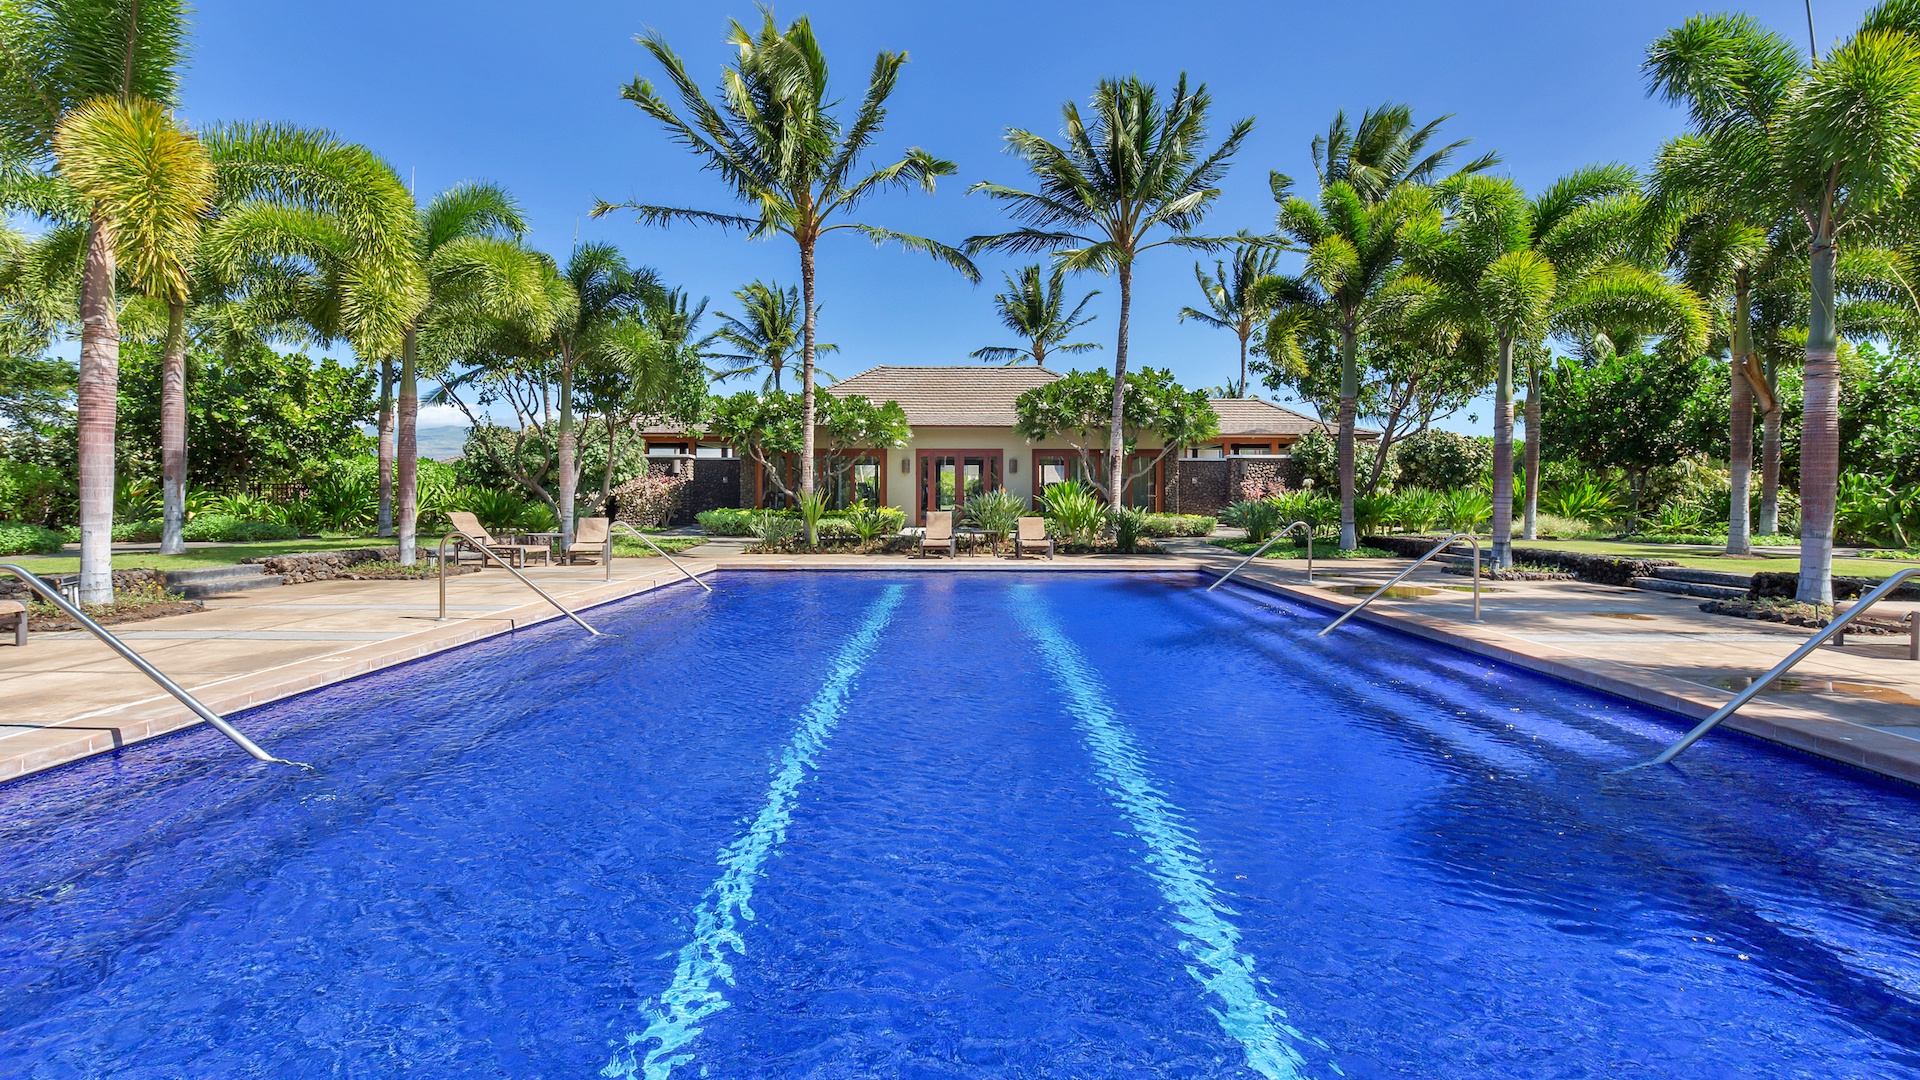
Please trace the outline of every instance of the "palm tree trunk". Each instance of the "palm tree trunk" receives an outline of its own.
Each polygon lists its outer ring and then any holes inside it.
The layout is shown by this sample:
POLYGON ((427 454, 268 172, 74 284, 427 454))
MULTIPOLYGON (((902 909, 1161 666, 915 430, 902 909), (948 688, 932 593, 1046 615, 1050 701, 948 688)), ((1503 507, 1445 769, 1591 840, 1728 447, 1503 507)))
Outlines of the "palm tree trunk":
POLYGON ((1338 467, 1340 491, 1340 550, 1351 551, 1358 547, 1354 508, 1355 488, 1355 432, 1358 384, 1357 361, 1357 329, 1349 319, 1343 326, 1341 336, 1341 383, 1338 416, 1338 467))
POLYGON ((393 497, 394 493, 394 372, 391 357, 380 360, 381 384, 378 424, 378 482, 379 486, 378 535, 382 537, 392 536, 394 532, 393 497))
MULTIPOLYGON (((801 243, 801 262, 803 294, 802 449, 802 460, 800 464, 800 491, 803 496, 810 496, 814 493, 815 409, 815 363, 816 353, 814 248, 810 240, 801 243)), ((808 540, 810 547, 814 538, 809 534, 808 540)))
POLYGON ((1109 506, 1117 510, 1122 506, 1125 495, 1124 426, 1125 380, 1126 375, 1131 293, 1131 264, 1123 259, 1119 267, 1120 303, 1114 371, 1114 382, 1108 446, 1109 506))
POLYGON ((1540 457, 1543 403, 1540 398, 1539 364, 1530 365, 1525 412, 1526 441, 1524 448, 1525 493, 1523 540, 1537 540, 1537 512, 1540 481, 1540 457))
POLYGON ((1811 295, 1804 375, 1803 429, 1801 447, 1801 557, 1797 599, 1802 603, 1831 604, 1832 534, 1838 479, 1839 378, 1834 310, 1834 275, 1837 253, 1832 237, 1824 235, 1817 237, 1811 248, 1811 295))
POLYGON ((577 497, 576 450, 572 394, 573 366, 571 357, 563 354, 559 392, 559 428, 557 453, 559 476, 557 507, 563 552, 573 543, 575 502, 577 497))
POLYGON ((1239 377, 1237 397, 1244 399, 1247 395, 1247 364, 1248 336, 1245 332, 1239 336, 1239 377))
POLYGON ((416 559, 417 506, 417 425, 418 403, 417 370, 417 331, 410 327, 404 335, 399 383, 395 480, 397 509, 398 563, 410 567, 416 559))
POLYGON ((1777 534, 1779 517, 1779 482, 1782 446, 1782 409, 1777 405, 1762 416, 1762 438, 1761 503, 1756 531, 1757 535, 1772 536, 1777 534))
POLYGON ((114 288, 115 255, 107 229, 98 220, 89 225, 81 305, 82 327, 77 397, 79 519, 81 534, 80 598, 85 603, 107 604, 114 600, 111 553, 113 518, 119 334, 114 288))
POLYGON ((1511 567, 1512 482, 1513 474, 1513 341, 1503 334, 1499 339, 1494 411, 1494 424, 1491 565, 1494 570, 1511 567))
POLYGON ((161 447, 163 486, 163 527, 159 554, 179 554, 185 552, 183 532, 184 528, 188 444, 186 392, 186 336, 184 304, 171 300, 168 305, 168 326, 161 366, 161 447))
POLYGON ((1746 271, 1736 273, 1731 331, 1730 444, 1730 483, 1727 554, 1751 555, 1751 534, 1749 517, 1753 440, 1754 393, 1745 373, 1745 362, 1752 349, 1750 325, 1750 288, 1746 271))

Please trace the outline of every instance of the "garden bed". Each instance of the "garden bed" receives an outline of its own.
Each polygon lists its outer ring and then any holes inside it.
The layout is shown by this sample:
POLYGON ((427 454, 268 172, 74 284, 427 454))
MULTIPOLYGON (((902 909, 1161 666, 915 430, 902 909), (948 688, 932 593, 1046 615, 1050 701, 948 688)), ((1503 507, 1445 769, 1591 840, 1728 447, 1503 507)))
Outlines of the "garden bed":
MULTIPOLYGON (((1827 626, 1835 615, 1831 606, 1806 604, 1788 599, 1764 598, 1726 601, 1710 599, 1699 606, 1703 612, 1815 629, 1827 626)), ((1909 628, 1906 622, 1864 614, 1850 623, 1845 633, 1873 636, 1908 635, 1909 628)))
MULTIPOLYGON (((1481 567, 1481 577, 1486 580, 1501 581, 1555 581, 1578 580, 1578 575, 1571 571, 1556 566, 1528 563, 1516 563, 1512 568, 1497 570, 1481 567)), ((1473 566, 1449 564, 1442 567, 1443 572, 1463 576, 1472 576, 1473 566)))
MULTIPOLYGON (((1578 580, 1599 584, 1625 586, 1635 577, 1651 577, 1656 567, 1680 565, 1676 560, 1626 557, 1527 547, 1514 547, 1511 554, 1516 561, 1542 569, 1562 571, 1578 580)), ((1440 541, 1441 537, 1401 536, 1368 536, 1364 543, 1386 548, 1403 557, 1418 558, 1440 541)))
MULTIPOLYGON (((166 590, 156 581, 116 590, 115 602, 107 605, 87 603, 80 604, 82 612, 101 625, 116 625, 199 611, 205 607, 203 601, 185 599, 166 590)), ((81 624, 61 610, 42 600, 30 600, 28 604, 30 630, 36 632, 50 632, 82 629, 81 624)))
MULTIPOLYGON (((397 565, 399 550, 397 546, 330 550, 242 558, 240 563, 261 565, 266 573, 283 577, 286 584, 297 584, 350 576, 348 570, 365 565, 381 563, 397 565)), ((395 573, 387 576, 398 577, 406 575, 395 573)))

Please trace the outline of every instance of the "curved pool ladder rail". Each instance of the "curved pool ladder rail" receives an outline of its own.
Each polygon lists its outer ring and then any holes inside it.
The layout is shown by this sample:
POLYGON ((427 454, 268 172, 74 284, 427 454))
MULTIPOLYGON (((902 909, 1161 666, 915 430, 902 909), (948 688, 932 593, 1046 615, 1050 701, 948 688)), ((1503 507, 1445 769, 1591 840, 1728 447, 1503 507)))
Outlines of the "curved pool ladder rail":
POLYGON ((310 765, 278 758, 265 751, 236 728, 159 670, 37 576, 18 564, 0 564, 0 569, 10 573, 75 621, 256 760, 311 769, 310 765))
POLYGON ((673 566, 684 576, 700 586, 709 593, 713 591, 710 585, 703 581, 661 548, 648 536, 628 523, 621 521, 615 521, 610 524, 605 554, 603 561, 606 567, 606 580, 612 580, 611 568, 612 564, 612 529, 616 527, 623 528, 629 533, 646 544, 673 566))
POLYGON ((438 548, 440 609, 436 621, 449 621, 447 610, 447 547, 450 542, 464 542, 483 555, 483 559, 490 557, 568 618, 594 636, 603 636, 601 633, 511 565, 488 551, 484 544, 474 537, 458 530, 452 530, 442 538, 438 548))
POLYGON ((1772 684, 1814 650, 1836 635, 1842 634, 1846 625, 1909 578, 1920 574, 1920 567, 1910 567, 1898 571, 1865 595, 1844 613, 1838 615, 1769 671, 1757 679, 1676 742, 1653 759, 1627 768, 1632 769, 1669 763, 1772 684))
POLYGON ((1467 539, 1473 546, 1473 622, 1481 622, 1480 581, 1481 553, 1480 543, 1476 535, 1469 533, 1457 533, 1446 537, 1411 565, 1392 578, 1359 604, 1347 610, 1316 635, 1323 637, 1358 613, 1376 599, 1457 540, 1467 539))
POLYGON ((1296 528, 1303 528, 1306 541, 1307 564, 1306 575, 1306 584, 1313 584, 1312 526, 1304 520, 1297 520, 1277 531, 1270 539, 1241 561, 1226 573, 1209 585, 1206 591, 1212 591, 1296 528))

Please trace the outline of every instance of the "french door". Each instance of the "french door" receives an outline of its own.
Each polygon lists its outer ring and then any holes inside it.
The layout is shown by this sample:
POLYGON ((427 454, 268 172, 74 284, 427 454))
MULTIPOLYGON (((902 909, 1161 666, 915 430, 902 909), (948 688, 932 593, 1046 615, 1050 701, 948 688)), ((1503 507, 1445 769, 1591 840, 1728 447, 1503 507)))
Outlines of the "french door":
POLYGON ((929 512, 954 509, 972 496, 1002 488, 1003 451, 997 450, 924 450, 918 450, 918 521, 924 525, 929 512))

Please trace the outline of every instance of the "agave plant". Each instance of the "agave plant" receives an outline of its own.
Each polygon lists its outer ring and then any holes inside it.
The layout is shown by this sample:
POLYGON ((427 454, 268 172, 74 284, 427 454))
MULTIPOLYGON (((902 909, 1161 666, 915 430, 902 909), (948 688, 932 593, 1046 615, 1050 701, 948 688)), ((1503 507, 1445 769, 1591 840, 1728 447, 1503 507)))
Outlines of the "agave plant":
POLYGON ((1107 527, 1110 511, 1105 501, 1089 486, 1071 480, 1050 485, 1043 497, 1047 514, 1061 534, 1069 540, 1091 546, 1103 535, 1107 527))

